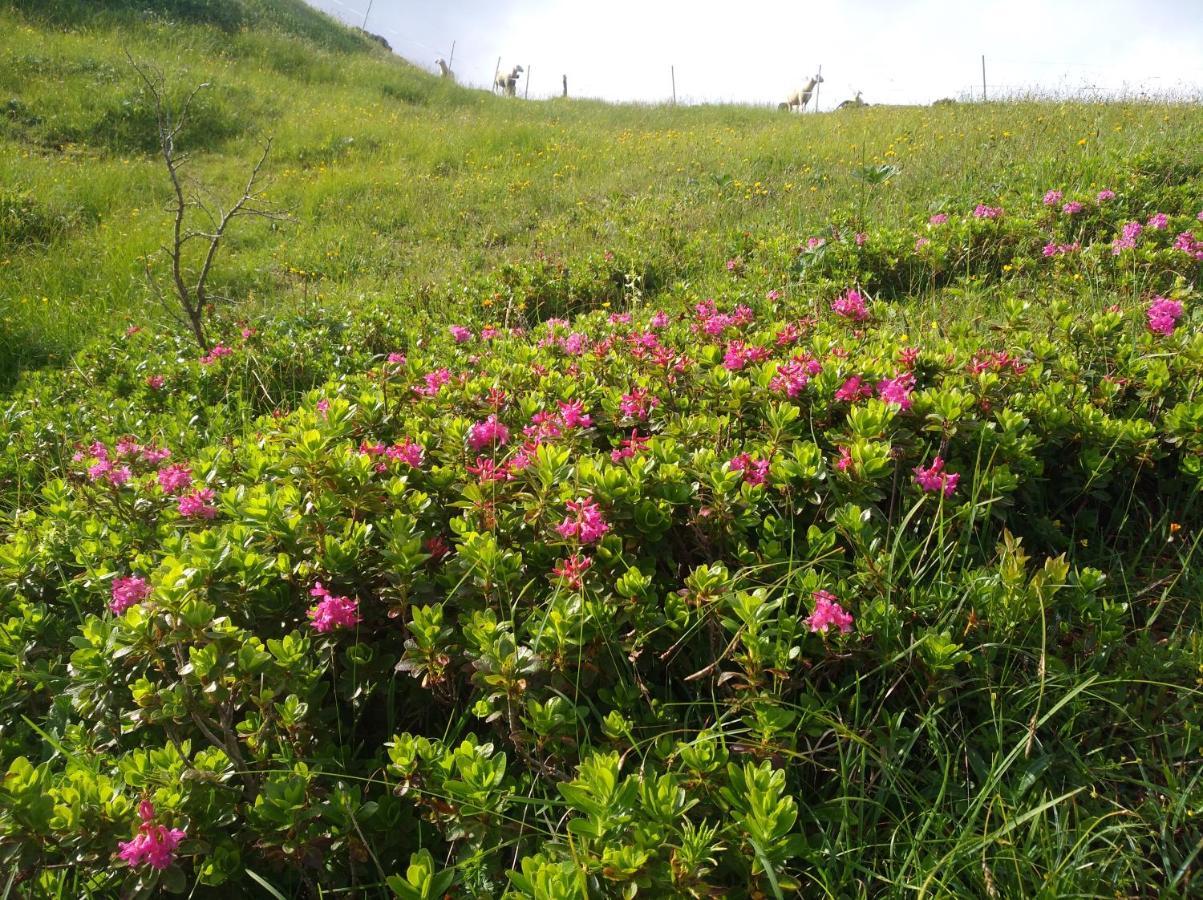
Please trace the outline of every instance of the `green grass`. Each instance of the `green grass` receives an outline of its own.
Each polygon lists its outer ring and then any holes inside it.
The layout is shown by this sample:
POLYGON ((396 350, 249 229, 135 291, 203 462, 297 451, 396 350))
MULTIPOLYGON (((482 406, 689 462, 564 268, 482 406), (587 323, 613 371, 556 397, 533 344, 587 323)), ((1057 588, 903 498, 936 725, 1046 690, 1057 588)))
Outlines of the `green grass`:
POLYGON ((242 28, 230 29, 136 16, 117 2, 81 17, 79 4, 63 0, 34 15, 35 4, 0 5, 0 25, 8 36, 0 58, 0 197, 29 197, 32 218, 63 223, 0 245, 0 382, 10 383, 22 369, 64 362, 98 327, 152 314, 143 262, 165 239, 167 182, 153 151, 153 118, 124 53, 163 69, 177 96, 207 81, 183 146, 195 153, 189 175, 221 194, 233 191, 262 139, 274 137, 271 195, 297 219, 285 232, 254 226, 238 232, 219 273, 225 291, 246 304, 246 316, 315 294, 344 305, 379 294, 437 308, 524 289, 520 268, 541 257, 571 270, 614 254, 623 272, 639 278, 647 295, 707 284, 719 262, 742 246, 825 232, 833 222, 860 227, 901 221, 933 210, 1028 197, 1055 183, 1070 189, 1121 185, 1141 156, 1155 150, 1159 167, 1189 166, 1203 127, 1193 106, 1022 103, 920 108, 877 108, 801 118, 741 107, 612 106, 586 101, 523 103, 443 84, 305 9, 302 4, 247 4, 242 28), (896 165, 897 176, 878 186, 857 177, 864 167, 896 165))

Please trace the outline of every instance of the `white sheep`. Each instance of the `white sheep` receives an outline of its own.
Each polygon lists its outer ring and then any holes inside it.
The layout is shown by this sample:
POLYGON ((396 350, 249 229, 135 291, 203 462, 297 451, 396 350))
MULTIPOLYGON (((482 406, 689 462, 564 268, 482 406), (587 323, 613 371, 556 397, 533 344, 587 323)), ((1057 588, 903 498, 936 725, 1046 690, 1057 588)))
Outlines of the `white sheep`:
POLYGON ((520 76, 525 71, 521 65, 516 65, 510 73, 506 74, 501 74, 497 76, 494 87, 501 90, 507 96, 516 96, 516 86, 520 76))
POLYGON ((440 57, 435 62, 436 66, 439 68, 441 77, 455 81, 455 74, 449 67, 446 61, 440 57))
POLYGON ((792 110, 796 109, 800 112, 804 111, 814 92, 815 87, 824 81, 821 75, 811 77, 804 87, 792 93, 785 102, 780 103, 778 108, 782 110, 792 110))

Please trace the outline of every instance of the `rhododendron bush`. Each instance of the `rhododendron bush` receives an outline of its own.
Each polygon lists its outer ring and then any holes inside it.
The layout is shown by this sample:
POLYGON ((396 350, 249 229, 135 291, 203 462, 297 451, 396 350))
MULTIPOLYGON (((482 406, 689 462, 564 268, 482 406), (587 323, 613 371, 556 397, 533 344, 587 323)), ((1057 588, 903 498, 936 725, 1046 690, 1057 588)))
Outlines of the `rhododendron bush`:
MULTIPOLYGON (((991 322, 936 321, 874 291, 876 250, 896 238, 871 229, 798 250, 765 287, 732 265, 728 290, 558 320, 460 324, 366 314, 334 345, 331 330, 266 321, 188 359, 166 340, 136 332, 79 359, 93 394, 34 423, 16 416, 3 470, 13 484, 0 562, 1 733, 0 846, 14 882, 35 893, 68 867, 85 872, 89 890, 195 889, 203 897, 285 883, 298 894, 389 890, 398 896, 756 896, 889 891, 870 877, 897 837, 927 821, 936 856, 904 862, 918 885, 965 834, 976 835, 968 884, 980 884, 986 842, 1014 825, 1000 790, 1016 785, 1090 831, 1113 817, 1150 866, 1185 867, 1199 828, 1156 800, 1164 783, 1198 777, 1198 577, 1191 574, 1203 477, 1203 344, 1185 239, 1186 214, 1112 232, 1098 222, 1106 202, 1053 189, 1025 210, 986 205, 925 219, 906 235, 908 265, 934 265, 955 247, 988 247, 978 264, 1022 257, 1026 266, 1123 266, 1112 252, 1141 254, 1155 287, 1097 300, 998 289, 991 322), (286 397, 267 395, 260 375, 291 363, 307 340, 318 376, 286 397), (1133 678, 1154 682, 1155 729, 1133 704, 1133 678)), ((1101 855, 1082 877, 1109 888, 1134 875, 1131 858, 1101 855)), ((32 380, 25 409, 82 374, 32 380)))

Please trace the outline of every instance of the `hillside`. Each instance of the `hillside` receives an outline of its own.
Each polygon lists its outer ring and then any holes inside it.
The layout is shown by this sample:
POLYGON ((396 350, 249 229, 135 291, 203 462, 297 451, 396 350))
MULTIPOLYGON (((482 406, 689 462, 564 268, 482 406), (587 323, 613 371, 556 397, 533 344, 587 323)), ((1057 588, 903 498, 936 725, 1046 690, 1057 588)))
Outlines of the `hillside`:
POLYGON ((232 192, 264 139, 275 138, 269 166, 273 198, 296 213, 297 224, 283 235, 252 227, 239 234, 219 274, 224 292, 242 299, 270 297, 272 308, 315 292, 340 305, 384 291, 435 309, 469 295, 510 294, 534 281, 561 308, 614 293, 632 275, 652 294, 713 276, 713 261, 756 243, 827 232, 833 226, 890 225, 932 210, 1032 196, 1052 183, 1085 189, 1153 179, 1197 165, 1198 115, 1192 107, 1017 105, 867 110, 802 118, 743 108, 612 107, 590 102, 518 103, 442 84, 295 1, 225 3, 179 0, 158 17, 135 13, 149 4, 57 2, 8 4, 3 52, 0 184, 6 206, 2 255, 0 380, 24 366, 65 361, 98 319, 144 316, 149 307, 142 260, 164 242, 168 182, 154 151, 154 121, 124 51, 163 70, 178 97, 207 82, 182 146, 195 155, 191 173, 199 183, 232 192), (189 24, 218 10, 240 10, 231 29, 189 24), (898 166, 898 175, 879 187, 857 176, 883 163, 898 166), (549 269, 581 272, 582 282, 563 285, 549 269))
POLYGON ((295 0, 0 0, 0 706, 0 878, 14 897, 498 897, 1196 897, 1202 890, 1203 578, 1194 562, 1203 536, 1203 308, 1203 117, 1190 105, 1009 103, 862 109, 808 116, 729 106, 679 108, 500 98, 440 81, 295 0), (176 110, 197 91, 178 139, 186 243, 177 280, 168 259, 176 197, 160 150, 152 87, 176 110), (271 215, 233 219, 204 281, 204 251, 271 140, 248 206, 271 215))

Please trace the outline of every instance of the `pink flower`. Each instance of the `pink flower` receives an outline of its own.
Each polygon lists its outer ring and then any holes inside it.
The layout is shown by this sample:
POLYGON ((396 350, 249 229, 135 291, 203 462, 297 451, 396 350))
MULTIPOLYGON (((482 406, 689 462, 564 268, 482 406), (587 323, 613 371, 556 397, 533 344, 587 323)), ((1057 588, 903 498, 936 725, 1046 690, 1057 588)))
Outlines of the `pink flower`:
POLYGON ((215 518, 217 511, 211 502, 215 496, 215 491, 210 488, 202 488, 179 498, 178 503, 178 513, 187 518, 200 518, 208 520, 215 518))
POLYGON ((454 325, 449 328, 450 332, 457 344, 464 343, 472 339, 472 334, 471 330, 461 325, 454 325))
POLYGON ((420 468, 424 459, 424 448, 409 438, 403 440, 384 450, 384 454, 390 459, 403 461, 412 468, 420 468))
POLYGON ((938 213, 931 216, 928 221, 930 225, 938 225, 946 223, 950 217, 945 213, 938 213))
POLYGON ((640 420, 646 420, 651 411, 660 405, 660 399, 650 394, 647 389, 636 387, 629 393, 622 395, 620 402, 620 410, 625 417, 640 420))
POLYGON ((773 391, 786 394, 791 399, 799 395, 807 386, 812 375, 817 374, 818 362, 803 355, 781 364, 770 383, 770 387, 773 391))
POLYGON ((806 243, 806 249, 809 251, 818 249, 825 245, 826 241, 823 237, 809 237, 806 243))
POLYGON ((769 352, 766 348, 745 344, 741 341, 729 341, 726 347, 723 364, 729 371, 739 371, 750 363, 763 361, 769 356, 769 352))
POLYGON ((973 217, 981 219, 999 219, 1003 214, 1003 209, 1000 207, 993 207, 979 203, 973 210, 973 217))
POLYGON ((324 419, 328 418, 328 413, 330 402, 328 399, 324 398, 317 402, 316 407, 317 413, 324 419))
POLYGON ((508 441, 510 434, 508 428, 498 420, 496 414, 490 414, 486 420, 474 424, 468 431, 467 440, 468 445, 473 451, 478 451, 488 447, 497 447, 502 446, 508 441))
POLYGON ((137 451, 138 456, 141 461, 154 465, 171 457, 171 450, 164 448, 156 448, 153 444, 145 447, 139 447, 137 451))
POLYGON ((567 587, 573 590, 581 589, 583 582, 583 577, 592 564, 592 558, 578 553, 574 553, 573 555, 559 561, 553 569, 553 574, 563 581, 567 587))
POLYGON ((132 476, 132 470, 127 466, 122 466, 118 467, 112 467, 105 475, 106 480, 114 486, 120 486, 128 482, 132 476))
POLYGON ((567 429, 580 428, 589 428, 592 424, 592 418, 585 413, 582 401, 574 401, 570 402, 558 402, 560 423, 567 429))
POLYGON ((566 504, 569 514, 557 528, 558 533, 566 539, 576 537, 583 544, 597 543, 611 528, 602 518, 601 511, 591 497, 577 501, 570 501, 566 504))
POLYGON ((734 272, 741 266, 741 262, 738 258, 727 259, 726 266, 727 271, 734 272))
POLYGON ((208 353, 200 359, 201 364, 206 365, 211 365, 221 358, 231 355, 234 351, 219 341, 208 353))
POLYGON ((1056 206, 1062 199, 1063 195, 1061 191, 1055 190, 1048 190, 1042 199, 1045 206, 1056 206))
POLYGON ((1064 204, 1062 208, 1062 212, 1068 215, 1075 215, 1083 210, 1084 206, 1081 202, 1075 201, 1071 201, 1064 204))
POLYGON ((654 314, 650 321, 650 327, 656 329, 662 329, 668 326, 670 320, 667 314, 663 311, 659 311, 654 314))
POLYGON ((763 484, 766 480, 770 465, 769 461, 754 458, 745 452, 738 455, 730 460, 728 464, 730 470, 742 472, 745 482, 755 485, 763 484))
POLYGON ((837 470, 844 472, 848 471, 853 465, 853 461, 849 447, 839 445, 838 450, 840 455, 836 465, 837 470))
POLYGON ((131 606, 141 603, 151 594, 151 586, 146 580, 136 576, 114 578, 111 588, 111 598, 109 604, 109 609, 118 616, 131 606))
POLYGON ((257 333, 255 329, 247 327, 244 327, 241 331, 241 336, 244 341, 248 340, 252 337, 257 333))
POLYGON ((388 353, 387 362, 394 365, 405 365, 407 362, 407 358, 404 354, 397 352, 388 353))
POLYGON ((481 483, 492 482, 503 482, 512 480, 513 476, 510 466, 505 463, 498 465, 492 458, 479 456, 475 465, 466 465, 466 471, 470 474, 475 475, 481 483))
POLYGON ((190 486, 192 480, 190 467, 180 464, 176 464, 160 469, 157 475, 157 479, 161 489, 166 494, 174 494, 190 486))
POLYGON ((810 629, 812 633, 821 632, 825 634, 830 627, 834 626, 843 634, 847 634, 851 631, 854 620, 851 614, 845 611, 840 605, 834 595, 823 590, 812 593, 815 604, 814 613, 803 621, 810 629))
POLYGON ((886 402, 898 405, 902 411, 910 410, 912 403, 910 395, 914 388, 915 377, 908 371, 893 378, 880 381, 877 386, 878 397, 886 402))
POLYGON ((1099 191, 1096 197, 1096 200, 1101 203, 1114 199, 1116 195, 1111 189, 1104 189, 1099 191))
POLYGON ((1166 228, 1168 223, 1168 215, 1159 212, 1152 215, 1147 221, 1147 227, 1157 230, 1162 230, 1166 228))
POLYGON ((858 232, 854 234, 854 242, 857 247, 863 247, 867 241, 868 235, 864 232, 858 232))
POLYGON ((153 805, 148 801, 143 801, 139 808, 139 815, 142 820, 137 835, 129 842, 119 842, 119 857, 130 866, 148 865, 157 870, 167 869, 174 861, 176 850, 187 834, 184 830, 176 828, 169 829, 164 825, 152 823, 155 813, 153 805))
POLYGON ((928 468, 917 467, 913 470, 915 482, 926 492, 933 492, 942 491, 946 497, 952 496, 959 482, 960 477, 959 473, 948 473, 944 471, 945 462, 940 456, 936 456, 928 468))
POLYGON ((929 238, 924 237, 919 237, 916 241, 913 249, 917 252, 923 248, 931 243, 929 238))
POLYGON ((872 395, 872 389, 869 385, 864 383, 860 376, 852 376, 845 381, 835 394, 835 399, 854 403, 858 400, 872 395))
POLYGON ((1119 255, 1122 250, 1131 249, 1135 247, 1137 237, 1142 233, 1144 227, 1138 222, 1132 221, 1125 224, 1122 229, 1120 237, 1112 241, 1112 249, 1113 255, 1119 255))
POLYGON ((358 611, 358 600, 346 597, 333 595, 318 581, 310 592, 311 596, 319 598, 319 602, 308 610, 307 614, 314 630, 324 634, 338 628, 352 628, 363 620, 358 611))
POLYGON ((1172 334, 1176 327, 1177 322, 1185 312, 1182 302, 1156 296, 1146 311, 1148 323, 1148 329, 1153 333, 1165 336, 1172 334))
POLYGON ((619 448, 614 449, 611 453, 611 458, 614 463, 618 463, 625 459, 634 457, 637 453, 642 451, 648 442, 648 438, 638 435, 637 430, 632 430, 630 437, 622 441, 619 448))
POLYGON ((440 392, 442 387, 448 383, 451 379, 451 374, 448 369, 442 368, 429 373, 424 376, 425 387, 414 387, 415 392, 428 397, 434 397, 440 392))
POLYGON ((164 385, 166 380, 164 375, 159 374, 151 375, 146 378, 146 382, 147 386, 154 390, 160 390, 164 385))
POLYGON ((847 319, 858 322, 867 319, 869 315, 862 296, 855 289, 851 289, 831 303, 831 309, 839 315, 847 319))

